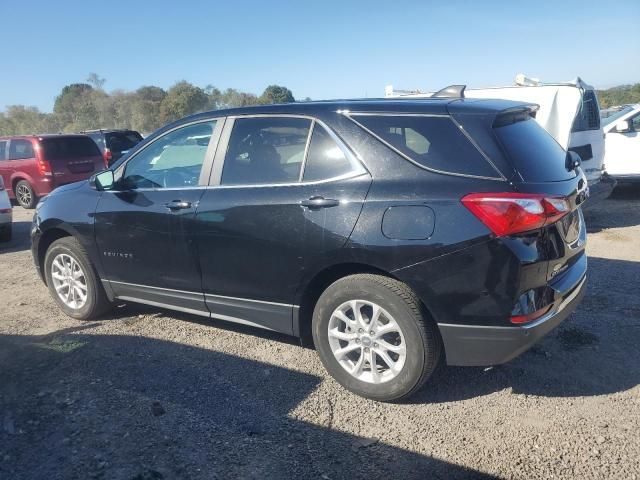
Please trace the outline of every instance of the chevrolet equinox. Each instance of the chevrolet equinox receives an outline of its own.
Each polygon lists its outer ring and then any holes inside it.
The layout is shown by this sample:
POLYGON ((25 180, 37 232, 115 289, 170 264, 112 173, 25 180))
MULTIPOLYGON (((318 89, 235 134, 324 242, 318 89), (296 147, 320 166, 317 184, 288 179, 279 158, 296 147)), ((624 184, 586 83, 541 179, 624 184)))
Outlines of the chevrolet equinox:
POLYGON ((197 114, 164 127, 134 147, 128 155, 88 180, 60 187, 39 202, 32 227, 32 253, 39 272, 61 310, 77 319, 91 319, 105 312, 114 301, 138 302, 311 339, 325 368, 343 386, 359 395, 382 401, 398 400, 417 392, 440 363, 462 366, 487 366, 505 363, 530 347, 574 311, 585 290, 587 263, 585 251, 586 231, 580 206, 589 192, 577 155, 565 151, 534 120, 536 105, 498 100, 464 99, 463 91, 425 100, 365 100, 314 102, 250 107, 197 114))

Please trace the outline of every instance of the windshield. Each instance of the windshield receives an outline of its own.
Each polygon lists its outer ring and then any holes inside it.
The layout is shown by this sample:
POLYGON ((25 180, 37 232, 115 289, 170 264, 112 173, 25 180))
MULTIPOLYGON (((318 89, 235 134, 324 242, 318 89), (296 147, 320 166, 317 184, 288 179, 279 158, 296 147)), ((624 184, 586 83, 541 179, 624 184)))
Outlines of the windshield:
POLYGON ((620 109, 616 110, 610 109, 602 112, 603 114, 602 119, 603 117, 603 124, 606 125, 610 124, 633 110, 635 108, 632 106, 626 106, 620 109))

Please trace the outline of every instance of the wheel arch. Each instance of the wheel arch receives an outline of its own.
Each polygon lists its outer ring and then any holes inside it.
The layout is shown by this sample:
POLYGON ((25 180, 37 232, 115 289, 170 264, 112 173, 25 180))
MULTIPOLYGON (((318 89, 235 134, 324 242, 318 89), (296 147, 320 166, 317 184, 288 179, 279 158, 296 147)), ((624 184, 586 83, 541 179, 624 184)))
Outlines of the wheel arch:
POLYGON ((311 332, 311 325, 314 308, 318 299, 324 290, 330 285, 341 278, 351 275, 367 273, 380 275, 398 280, 399 279, 389 272, 374 266, 362 263, 342 263, 329 266, 318 272, 301 290, 298 299, 299 308, 297 314, 294 318, 293 333, 300 338, 303 345, 311 347, 313 343, 311 332))
POLYGON ((37 255, 39 274, 46 285, 46 276, 44 273, 44 261, 46 253, 52 243, 61 238, 73 236, 73 233, 59 226, 44 231, 38 240, 36 253, 37 255))

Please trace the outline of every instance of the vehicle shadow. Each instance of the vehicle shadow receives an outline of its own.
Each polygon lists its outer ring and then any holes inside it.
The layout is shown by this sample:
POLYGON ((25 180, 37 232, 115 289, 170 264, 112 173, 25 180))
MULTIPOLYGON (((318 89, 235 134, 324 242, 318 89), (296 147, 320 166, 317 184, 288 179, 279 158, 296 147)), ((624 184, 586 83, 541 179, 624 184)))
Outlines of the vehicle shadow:
POLYGON ((610 197, 584 210, 585 220, 588 233, 596 233, 609 228, 620 228, 629 226, 640 225, 640 185, 626 184, 616 186, 610 197))
POLYGON ((0 255, 4 253, 17 252, 30 249, 30 234, 31 222, 23 221, 14 221, 12 224, 12 240, 8 242, 0 242, 0 255))
POLYGON ((421 479, 428 478, 471 479, 495 477, 440 460, 334 430, 329 426, 321 426, 297 420, 289 414, 321 383, 319 377, 211 350, 141 336, 89 335, 78 329, 67 329, 44 336, 0 335, 0 404, 1 408, 0 443, 3 459, 0 463, 0 478, 58 478, 73 479, 96 478, 150 479, 175 478, 203 479, 220 478, 384 478, 421 479))

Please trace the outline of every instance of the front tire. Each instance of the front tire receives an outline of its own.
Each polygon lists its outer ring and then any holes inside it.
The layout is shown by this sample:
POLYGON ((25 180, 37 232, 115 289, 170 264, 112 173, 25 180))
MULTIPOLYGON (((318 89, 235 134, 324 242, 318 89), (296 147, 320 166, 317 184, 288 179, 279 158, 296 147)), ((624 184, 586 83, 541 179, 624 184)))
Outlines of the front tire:
POLYGON ((37 203, 37 198, 34 190, 32 186, 25 180, 20 180, 16 185, 14 194, 17 201, 23 208, 28 209, 33 209, 37 203))
POLYGON ((436 326, 413 291, 402 282, 379 275, 359 274, 342 278, 329 286, 321 295, 314 309, 312 324, 312 332, 316 348, 323 364, 328 371, 342 386, 361 396, 380 401, 396 401, 409 397, 421 387, 435 370, 440 360, 441 342, 436 326))
POLYGON ((77 319, 89 320, 97 317, 109 309, 110 304, 101 282, 82 245, 74 237, 64 237, 53 242, 46 253, 44 264, 47 285, 53 298, 65 314, 77 319))

